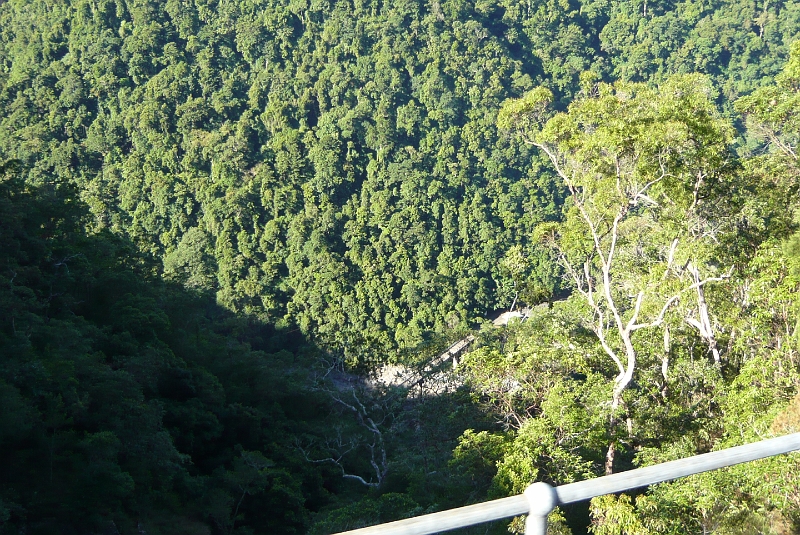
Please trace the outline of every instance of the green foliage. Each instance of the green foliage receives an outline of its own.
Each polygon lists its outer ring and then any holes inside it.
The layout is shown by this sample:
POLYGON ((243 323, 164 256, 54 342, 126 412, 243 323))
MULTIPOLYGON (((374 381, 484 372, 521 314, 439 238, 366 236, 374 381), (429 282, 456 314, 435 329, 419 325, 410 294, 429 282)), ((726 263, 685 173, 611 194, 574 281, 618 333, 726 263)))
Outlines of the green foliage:
POLYGON ((507 437, 501 434, 484 431, 477 432, 467 428, 459 439, 459 444, 453 451, 453 456, 449 464, 474 480, 483 481, 487 484, 495 475, 497 462, 502 458, 503 454, 508 447, 507 437))
POLYGON ((296 324, 331 350, 346 353, 353 364, 369 364, 373 355, 420 344, 430 331, 446 332, 455 315, 457 325, 499 306, 497 256, 514 245, 533 252, 525 230, 557 215, 558 189, 528 168, 529 151, 520 143, 498 136, 493 119, 500 102, 544 79, 529 66, 530 52, 517 51, 505 35, 508 24, 522 33, 521 21, 495 19, 503 9, 445 5, 440 13, 421 2, 313 5, 173 2, 164 4, 94 3, 82 0, 51 10, 46 2, 2 4, 1 63, 10 67, 0 86, 0 157, 18 157, 27 167, 27 181, 38 184, 52 177, 75 183, 95 216, 94 226, 129 237, 139 248, 161 260, 167 276, 192 288, 214 291, 222 306, 267 320, 296 324))
POLYGON ((304 349, 302 340, 287 338, 270 326, 254 325, 217 308, 207 297, 159 281, 152 276, 153 265, 122 240, 105 232, 86 236, 84 209, 69 189, 25 186, 7 163, 0 187, 0 243, 5 253, 0 268, 0 361, 0 452, 7 461, 0 473, 0 532, 96 532, 113 523, 124 534, 142 528, 153 533, 208 533, 211 525, 230 532, 303 532, 309 520, 309 505, 326 501, 319 475, 309 470, 294 448, 293 438, 318 417, 314 407, 328 402, 302 390, 303 375, 291 376, 303 358, 280 348, 304 349))
MULTIPOLYGON (((735 106, 748 115, 748 141, 739 147, 743 158, 731 166, 732 128, 717 114, 708 90, 694 77, 674 77, 658 87, 626 83, 594 85, 570 104, 566 111, 549 116, 531 106, 508 103, 506 119, 529 142, 547 153, 572 195, 563 221, 540 224, 534 237, 557 248, 577 291, 564 302, 531 319, 531 330, 519 326, 484 340, 484 345, 463 359, 463 369, 479 399, 498 416, 513 415, 493 485, 502 495, 519 492, 533 480, 566 481, 598 474, 608 441, 615 443, 616 466, 646 466, 795 431, 798 381, 798 287, 795 249, 797 197, 794 108, 781 104, 795 98, 791 78, 797 48, 785 73, 735 106), (624 340, 611 337, 639 321, 648 326, 628 338, 637 367, 619 401, 621 412, 609 407, 607 381, 614 372, 602 358, 622 349, 624 340), (723 284, 705 287, 702 295, 680 289, 681 272, 699 264, 711 273, 728 263, 734 264, 723 284), (703 305, 711 312, 705 334, 692 319, 703 305), (535 352, 520 352, 517 333, 526 333, 535 352), (721 359, 710 360, 708 331, 712 331, 721 359), (596 304, 612 303, 625 321, 613 323, 614 311, 596 304), (543 352, 561 365, 555 367, 540 359, 543 352), (572 359, 551 348, 570 347, 572 359), (538 373, 536 387, 527 382, 530 373, 538 373), (560 322, 568 328, 552 329, 560 322)), ((798 523, 797 455, 770 458, 651 487, 637 496, 598 497, 591 503, 593 533, 793 533, 798 523)))
POLYGON ((376 498, 367 498, 349 506, 338 510, 333 514, 328 515, 325 519, 316 523, 310 533, 317 534, 324 534, 350 530, 418 515, 425 512, 407 495, 395 493, 388 493, 376 498))
MULTIPOLYGON (((536 478, 559 483, 598 475, 613 443, 620 469, 728 446, 793 427, 800 346, 800 251, 797 150, 800 65, 800 9, 796 2, 588 0, 351 2, 51 0, 0 0, 0 407, 0 531, 137 532, 139 522, 149 533, 321 533, 383 521, 520 491, 536 478), (366 433, 318 391, 308 391, 309 338, 354 369, 367 370, 386 362, 421 362, 441 340, 454 340, 494 309, 542 303, 523 324, 481 331, 477 348, 460 360, 461 391, 434 399, 375 398, 385 406, 389 476, 367 494, 333 468, 308 463, 296 445, 334 430, 358 442, 353 468, 368 469, 366 433)), ((598 533, 791 532, 800 521, 794 456, 654 487, 640 496, 596 499, 593 529, 598 533)), ((554 531, 565 532, 569 518, 553 515, 554 531)))
POLYGON ((193 288, 214 291, 220 305, 270 321, 297 325, 327 348, 347 354, 352 364, 371 365, 372 356, 418 345, 430 331, 445 332, 454 323, 466 323, 508 303, 507 281, 496 261, 515 246, 533 260, 534 289, 523 301, 537 302, 563 290, 552 270, 553 261, 530 240, 533 227, 558 218, 563 193, 524 143, 501 131, 526 127, 527 113, 552 100, 558 109, 602 79, 665 80, 674 72, 706 72, 732 97, 758 86, 763 76, 776 73, 796 32, 798 9, 793 2, 756 7, 734 1, 678 4, 596 1, 549 1, 533 5, 505 2, 337 2, 322 4, 174 1, 163 3, 76 0, 56 7, 51 2, 12 0, 0 5, 0 159, 20 159, 29 184, 75 183, 94 216, 93 225, 125 236, 161 262, 166 275, 193 288))
POLYGON ((618 497, 611 495, 600 496, 592 499, 591 506, 593 524, 590 528, 591 533, 598 535, 648 535, 652 533, 644 527, 640 519, 636 514, 629 496, 623 494, 618 497))

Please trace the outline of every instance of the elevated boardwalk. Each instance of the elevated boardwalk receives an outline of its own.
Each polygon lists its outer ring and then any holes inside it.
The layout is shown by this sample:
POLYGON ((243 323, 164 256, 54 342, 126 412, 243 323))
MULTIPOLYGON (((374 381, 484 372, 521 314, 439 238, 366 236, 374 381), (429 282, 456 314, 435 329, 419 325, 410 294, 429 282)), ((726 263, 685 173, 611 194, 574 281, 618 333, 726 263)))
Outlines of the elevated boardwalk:
POLYGON ((415 370, 409 367, 391 366, 385 366, 379 375, 378 381, 384 384, 409 389, 413 388, 421 383, 436 373, 449 361, 453 361, 475 341, 475 336, 469 335, 464 338, 454 343, 438 356, 432 359, 420 370, 415 370))
MULTIPOLYGON (((386 366, 378 373, 378 382, 387 385, 396 386, 407 389, 417 386, 431 376, 441 370, 443 364, 452 361, 454 368, 457 363, 457 357, 469 347, 475 340, 475 335, 469 335, 454 343, 438 356, 430 360, 421 371, 402 366, 386 366)), ((522 308, 514 311, 507 311, 493 314, 488 317, 496 328, 505 327, 513 320, 525 321, 530 315, 533 309, 527 308, 522 308)))

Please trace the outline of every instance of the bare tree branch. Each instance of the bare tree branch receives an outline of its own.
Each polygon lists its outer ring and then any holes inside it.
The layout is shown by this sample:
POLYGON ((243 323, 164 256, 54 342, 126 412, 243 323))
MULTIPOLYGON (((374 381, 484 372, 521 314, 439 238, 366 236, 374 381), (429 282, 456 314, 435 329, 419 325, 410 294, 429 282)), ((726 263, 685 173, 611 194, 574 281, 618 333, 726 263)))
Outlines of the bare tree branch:
MULTIPOLYGON (((388 473, 389 467, 383 432, 380 427, 388 419, 388 415, 385 411, 377 422, 372 416, 356 392, 355 388, 350 388, 352 401, 343 397, 339 391, 327 390, 332 399, 349 413, 353 414, 359 427, 366 430, 371 439, 363 443, 369 452, 368 461, 372 469, 372 475, 367 478, 348 472, 345 467, 344 458, 350 453, 357 449, 362 442, 355 438, 347 440, 342 439, 341 430, 337 429, 337 435, 335 439, 328 439, 318 447, 327 452, 327 456, 315 458, 310 455, 309 450, 312 444, 304 447, 297 443, 298 449, 302 452, 307 461, 314 463, 328 463, 336 465, 341 471, 343 478, 354 480, 368 487, 375 488, 380 486, 388 473)), ((380 413, 382 408, 378 407, 380 413)))

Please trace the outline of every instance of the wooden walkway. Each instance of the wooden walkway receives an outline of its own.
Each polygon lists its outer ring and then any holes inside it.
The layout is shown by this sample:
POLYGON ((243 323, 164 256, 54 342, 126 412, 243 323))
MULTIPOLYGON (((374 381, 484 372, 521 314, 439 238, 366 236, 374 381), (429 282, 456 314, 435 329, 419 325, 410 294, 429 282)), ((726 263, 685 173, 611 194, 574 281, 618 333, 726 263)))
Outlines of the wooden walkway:
POLYGON ((409 390, 414 387, 437 375, 448 361, 453 361, 475 341, 475 335, 469 335, 449 346, 446 350, 426 363, 420 370, 408 366, 386 365, 379 372, 376 382, 385 386, 397 387, 409 390))
POLYGON ((470 345, 476 339, 472 334, 454 343, 450 347, 437 357, 433 359, 420 371, 413 374, 399 385, 400 387, 410 389, 424 381, 429 376, 439 370, 441 366, 451 359, 454 359, 470 345))

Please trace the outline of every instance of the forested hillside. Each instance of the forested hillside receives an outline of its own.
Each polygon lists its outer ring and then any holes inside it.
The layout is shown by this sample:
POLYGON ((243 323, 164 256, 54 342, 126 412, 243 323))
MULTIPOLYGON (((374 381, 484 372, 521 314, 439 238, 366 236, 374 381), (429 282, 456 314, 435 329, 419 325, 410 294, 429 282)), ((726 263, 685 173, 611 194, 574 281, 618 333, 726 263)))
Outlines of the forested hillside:
MULTIPOLYGON (((800 166, 800 6, 797 2, 598 0, 497 1, 113 0, 0 0, 0 454, 0 533, 328 533, 519 492, 536 479, 558 484, 800 430, 800 166), (472 329, 478 338, 450 376, 453 388, 386 388, 364 379, 387 362, 418 366, 472 329), (534 307, 527 320, 496 329, 481 321, 491 312, 523 305, 534 307)), ((588 510, 558 511, 550 523, 558 533, 634 534, 667 533, 792 533, 800 530, 799 458, 784 457, 655 487, 636 495, 595 499, 588 510)))
POLYGON ((194 287, 216 291, 220 305, 270 321, 295 324, 325 345, 357 359, 422 342, 426 332, 450 328, 513 302, 513 278, 498 262, 517 245, 530 259, 524 275, 539 300, 561 290, 548 253, 529 240, 535 224, 558 219, 564 190, 523 142, 497 132, 495 118, 501 102, 544 83, 557 92, 557 101, 566 103, 578 92, 578 74, 588 69, 604 79, 659 80, 674 72, 707 72, 715 78, 724 104, 762 84, 765 76, 776 73, 800 27, 800 9, 796 3, 636 4, 629 2, 550 3, 492 2, 237 2, 13 1, 1 5, 0 156, 24 162, 28 183, 73 182, 95 215, 93 227, 123 234, 163 263, 165 276, 194 287))
POLYGON ((256 518, 265 532, 302 533, 308 509, 325 502, 318 469, 310 467, 294 447, 291 438, 320 424, 331 404, 326 398, 301 390, 309 348, 298 338, 235 317, 212 302, 155 279, 152 264, 125 241, 103 232, 85 237, 86 214, 70 195, 69 188, 48 189, 25 186, 7 165, 0 184, 0 246, 3 251, 0 365, 0 525, 5 533, 108 533, 111 525, 133 534, 141 522, 150 531, 169 533, 202 533, 206 523, 224 532, 233 529, 234 508, 256 518))

